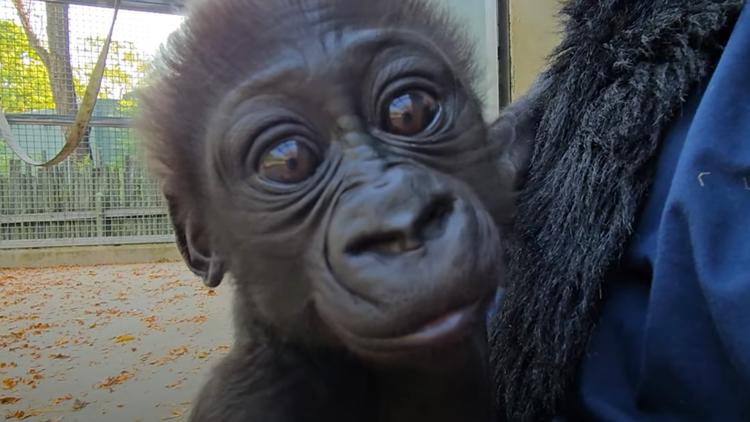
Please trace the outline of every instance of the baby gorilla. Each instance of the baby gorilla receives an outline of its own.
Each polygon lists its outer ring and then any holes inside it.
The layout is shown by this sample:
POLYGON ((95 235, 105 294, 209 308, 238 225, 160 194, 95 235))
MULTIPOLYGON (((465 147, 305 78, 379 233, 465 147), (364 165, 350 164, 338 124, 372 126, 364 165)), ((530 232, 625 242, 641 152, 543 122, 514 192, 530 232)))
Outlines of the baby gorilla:
POLYGON ((480 103, 473 91, 471 50, 449 18, 417 0, 212 0, 192 4, 183 27, 173 36, 148 88, 143 91, 141 124, 150 153, 152 169, 163 185, 180 250, 189 267, 213 288, 229 273, 235 287, 235 343, 194 402, 192 421, 361 421, 489 421, 492 416, 484 316, 504 278, 500 229, 511 216, 516 173, 526 159, 525 148, 515 144, 515 115, 508 113, 491 129, 483 122, 480 103))

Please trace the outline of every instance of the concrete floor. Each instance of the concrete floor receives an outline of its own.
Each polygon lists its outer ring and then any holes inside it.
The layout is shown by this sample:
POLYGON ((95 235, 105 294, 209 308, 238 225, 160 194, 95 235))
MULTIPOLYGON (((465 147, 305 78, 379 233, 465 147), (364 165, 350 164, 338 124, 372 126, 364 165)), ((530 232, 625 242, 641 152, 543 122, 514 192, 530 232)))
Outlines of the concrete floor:
POLYGON ((0 418, 31 421, 140 421, 185 420, 190 408, 190 403, 211 367, 228 351, 232 334, 230 314, 230 288, 226 284, 216 291, 210 291, 180 263, 0 270, 0 418))

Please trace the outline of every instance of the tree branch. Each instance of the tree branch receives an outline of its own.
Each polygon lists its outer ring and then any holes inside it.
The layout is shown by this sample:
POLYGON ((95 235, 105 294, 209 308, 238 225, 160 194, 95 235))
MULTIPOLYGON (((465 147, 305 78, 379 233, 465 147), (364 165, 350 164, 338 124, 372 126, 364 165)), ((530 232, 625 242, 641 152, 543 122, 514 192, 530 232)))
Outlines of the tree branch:
POLYGON ((12 0, 17 12, 22 25, 22 27, 28 39, 30 45, 40 58, 45 67, 49 69, 50 61, 49 53, 43 46, 37 35, 34 32, 30 22, 29 13, 21 0, 12 0))

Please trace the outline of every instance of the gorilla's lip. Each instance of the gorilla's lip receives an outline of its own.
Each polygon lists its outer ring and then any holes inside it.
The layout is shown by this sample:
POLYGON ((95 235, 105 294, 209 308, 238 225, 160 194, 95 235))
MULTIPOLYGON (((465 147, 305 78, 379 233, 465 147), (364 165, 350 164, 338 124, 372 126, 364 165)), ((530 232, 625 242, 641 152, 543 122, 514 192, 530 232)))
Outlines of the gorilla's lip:
POLYGON ((379 358, 408 353, 456 342, 469 335, 468 327, 475 323, 479 314, 480 302, 474 302, 472 304, 454 309, 422 325, 417 329, 407 334, 393 337, 365 337, 353 333, 336 324, 336 331, 342 336, 353 352, 367 356, 379 358))

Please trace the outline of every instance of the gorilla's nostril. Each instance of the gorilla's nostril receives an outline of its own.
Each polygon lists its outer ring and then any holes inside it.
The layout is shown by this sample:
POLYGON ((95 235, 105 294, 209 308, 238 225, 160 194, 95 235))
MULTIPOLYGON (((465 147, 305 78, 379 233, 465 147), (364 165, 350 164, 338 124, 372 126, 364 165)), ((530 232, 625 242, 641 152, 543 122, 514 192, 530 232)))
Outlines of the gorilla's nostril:
POLYGON ((418 249, 422 246, 421 242, 408 236, 402 232, 394 231, 363 236, 356 239, 348 245, 345 250, 346 254, 357 255, 368 252, 372 252, 382 255, 393 255, 407 252, 418 249))
POLYGON ((442 195, 434 198, 422 212, 415 222, 413 228, 419 239, 424 240, 431 240, 439 237, 444 232, 448 216, 453 212, 454 204, 454 199, 446 195, 442 195))
POLYGON ((380 231, 359 234, 349 241, 344 248, 344 253, 350 255, 360 255, 366 253, 373 253, 381 255, 396 255, 420 249, 424 246, 426 241, 436 239, 442 236, 445 231, 449 215, 454 211, 454 199, 447 195, 437 195, 429 199, 424 207, 414 207, 413 212, 399 208, 392 214, 387 212, 382 216, 376 216, 383 219, 379 226, 385 228, 380 231))

